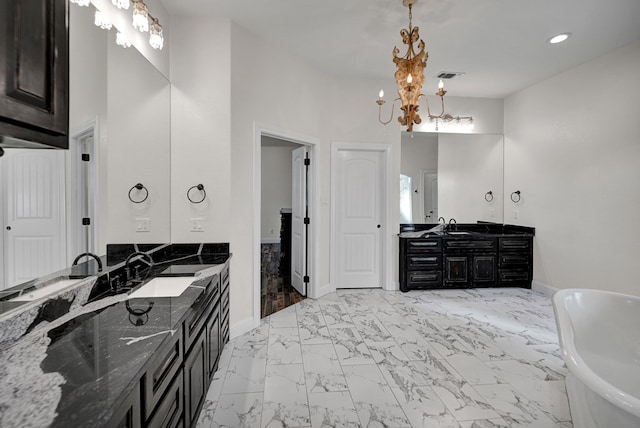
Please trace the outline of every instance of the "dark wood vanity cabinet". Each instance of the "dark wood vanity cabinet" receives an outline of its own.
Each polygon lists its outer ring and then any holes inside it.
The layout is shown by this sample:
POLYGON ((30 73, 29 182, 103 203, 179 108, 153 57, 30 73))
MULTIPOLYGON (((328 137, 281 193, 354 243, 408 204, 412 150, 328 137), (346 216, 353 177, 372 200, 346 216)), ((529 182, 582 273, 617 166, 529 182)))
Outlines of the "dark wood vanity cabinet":
POLYGON ((400 290, 405 292, 412 289, 463 288, 482 287, 513 286, 530 288, 532 276, 532 236, 499 236, 488 234, 475 233, 469 234, 443 235, 439 236, 429 235, 423 238, 400 238, 399 276, 400 282, 400 290))
POLYGON ((532 279, 533 255, 533 237, 521 236, 523 237, 509 237, 499 238, 498 284, 504 286, 530 287, 532 279))
POLYGON ((400 238, 400 289, 407 292, 409 289, 436 288, 442 287, 443 281, 442 239, 438 237, 431 238, 400 238))
POLYGON ((68 0, 3 0, 0 4, 0 85, 0 141, 3 136, 43 144, 41 147, 68 148, 69 96, 69 52, 68 29, 68 0))
MULTIPOLYGON (((226 264, 221 273, 195 283, 205 287, 205 290, 195 303, 179 329, 149 365, 141 381, 143 393, 138 395, 143 404, 142 427, 191 427, 196 425, 199 413, 204 403, 210 383, 218 366, 220 354, 229 337, 229 268, 226 264)), ((120 413, 119 417, 124 419, 126 415, 120 413)))
POLYGON ((497 243, 495 238, 477 238, 461 239, 453 238, 444 240, 443 250, 444 264, 444 286, 451 287, 474 287, 493 286, 496 284, 497 258, 497 243))

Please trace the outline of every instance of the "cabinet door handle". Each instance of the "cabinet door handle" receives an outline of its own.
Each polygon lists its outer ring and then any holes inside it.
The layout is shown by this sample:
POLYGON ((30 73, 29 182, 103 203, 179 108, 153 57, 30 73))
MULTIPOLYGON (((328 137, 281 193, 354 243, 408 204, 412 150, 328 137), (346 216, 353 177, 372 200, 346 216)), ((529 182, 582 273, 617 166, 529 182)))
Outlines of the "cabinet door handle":
POLYGON ((382 227, 381 226, 379 223, 377 226, 378 229, 382 227))
POLYGON ((6 226, 6 230, 10 231, 11 230, 11 226, 6 226))

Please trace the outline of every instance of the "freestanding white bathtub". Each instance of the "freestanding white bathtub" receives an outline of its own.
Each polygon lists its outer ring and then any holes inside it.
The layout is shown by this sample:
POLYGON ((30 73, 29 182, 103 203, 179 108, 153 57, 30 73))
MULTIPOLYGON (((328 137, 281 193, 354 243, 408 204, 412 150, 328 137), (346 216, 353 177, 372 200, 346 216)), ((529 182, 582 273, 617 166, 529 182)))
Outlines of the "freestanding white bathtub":
POLYGON ((640 428, 640 298, 618 293, 584 289, 565 289, 554 293, 553 304, 562 354, 570 373, 565 379, 574 428, 640 428))

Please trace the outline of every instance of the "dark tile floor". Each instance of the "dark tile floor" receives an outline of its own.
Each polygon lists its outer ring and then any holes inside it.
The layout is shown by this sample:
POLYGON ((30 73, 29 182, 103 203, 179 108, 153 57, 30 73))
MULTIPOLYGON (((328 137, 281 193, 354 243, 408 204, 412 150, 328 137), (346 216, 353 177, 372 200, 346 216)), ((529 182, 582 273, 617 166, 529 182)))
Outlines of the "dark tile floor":
POLYGON ((289 281, 280 276, 263 274, 261 285, 261 319, 305 299, 299 292, 289 284, 289 281))

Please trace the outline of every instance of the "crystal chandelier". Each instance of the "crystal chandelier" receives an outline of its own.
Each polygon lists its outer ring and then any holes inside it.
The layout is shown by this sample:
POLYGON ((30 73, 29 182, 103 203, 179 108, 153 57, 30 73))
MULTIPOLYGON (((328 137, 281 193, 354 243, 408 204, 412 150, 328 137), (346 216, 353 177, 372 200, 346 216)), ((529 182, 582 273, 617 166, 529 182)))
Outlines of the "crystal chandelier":
POLYGON ((454 121, 459 122, 464 120, 473 125, 473 118, 469 116, 453 116, 445 112, 444 99, 446 92, 442 80, 440 80, 438 91, 434 94, 440 97, 441 103, 441 111, 439 115, 431 114, 428 97, 421 92, 424 81, 424 70, 427 64, 428 54, 425 50, 425 44, 419 35, 419 27, 412 27, 412 6, 419 0, 403 0, 403 5, 409 9, 409 24, 408 29, 402 29, 400 33, 402 37, 403 44, 407 45, 407 51, 404 56, 400 56, 400 50, 395 46, 393 50, 393 61, 396 65, 397 69, 394 76, 398 86, 399 97, 394 100, 392 106, 391 117, 386 121, 381 120, 384 92, 380 91, 377 103, 379 107, 379 121, 385 125, 392 121, 396 102, 401 101, 402 115, 397 118, 400 123, 409 132, 413 132, 413 124, 419 124, 423 121, 418 113, 420 99, 424 97, 429 120, 435 122, 437 132, 440 121, 447 123, 454 121), (413 45, 418 41, 417 52, 413 45))

